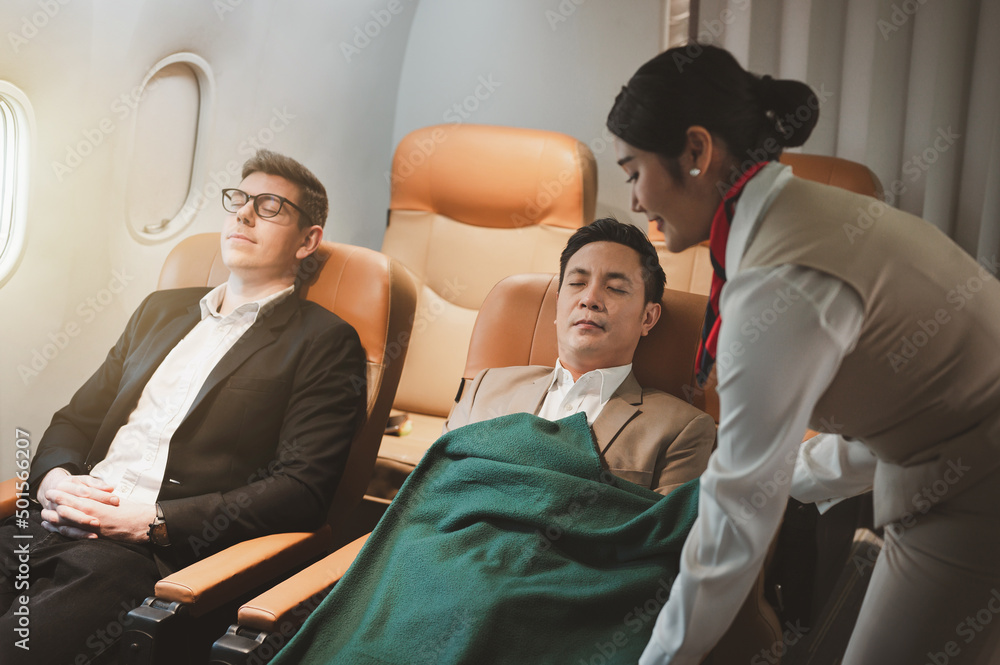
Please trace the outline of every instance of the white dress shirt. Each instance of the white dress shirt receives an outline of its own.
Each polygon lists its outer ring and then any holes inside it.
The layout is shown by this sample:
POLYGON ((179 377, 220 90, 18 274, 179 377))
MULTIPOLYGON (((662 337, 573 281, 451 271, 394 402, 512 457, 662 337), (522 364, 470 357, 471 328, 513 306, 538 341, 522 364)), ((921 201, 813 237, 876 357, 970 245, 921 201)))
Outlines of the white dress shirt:
POLYGON ((183 339, 171 350, 151 376, 127 422, 118 431, 104 459, 92 469, 91 475, 108 483, 122 500, 147 505, 155 504, 164 477, 171 438, 180 425, 212 370, 261 314, 266 313, 294 291, 292 286, 259 300, 241 305, 225 317, 218 313, 226 292, 226 284, 222 284, 205 295, 200 301, 201 319, 183 339))
POLYGON ((752 268, 736 274, 748 242, 774 197, 792 176, 789 167, 772 162, 748 182, 736 207, 726 251, 729 278, 720 295, 721 325, 716 358, 720 411, 718 446, 701 478, 698 516, 682 550, 680 569, 667 602, 656 619, 651 639, 640 659, 640 665, 697 664, 727 630, 758 575, 764 557, 781 521, 792 486, 802 500, 826 499, 858 493, 871 487, 875 459, 862 444, 833 435, 820 437, 799 448, 811 411, 834 377, 843 357, 855 346, 863 320, 863 303, 853 288, 827 274, 795 265, 752 268))
POLYGON ((536 416, 553 421, 561 419, 582 411, 586 413, 588 424, 592 425, 616 390, 620 387, 631 371, 631 364, 609 368, 596 369, 582 375, 574 382, 572 376, 557 359, 548 391, 536 416))

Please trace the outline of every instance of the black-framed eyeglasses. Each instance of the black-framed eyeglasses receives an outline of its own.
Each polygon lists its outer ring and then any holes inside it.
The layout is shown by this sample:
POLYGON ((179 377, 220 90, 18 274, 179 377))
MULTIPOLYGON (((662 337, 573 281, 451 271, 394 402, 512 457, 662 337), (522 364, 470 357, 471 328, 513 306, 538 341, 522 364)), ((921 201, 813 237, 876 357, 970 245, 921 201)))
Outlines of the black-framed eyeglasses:
POLYGON ((248 200, 252 200, 254 209, 258 217, 269 220, 276 217, 281 211, 283 205, 287 204, 299 212, 307 220, 311 219, 305 211, 288 199, 278 195, 267 193, 255 195, 250 195, 238 189, 232 188, 222 189, 222 201, 224 209, 229 212, 234 213, 244 206, 248 200))

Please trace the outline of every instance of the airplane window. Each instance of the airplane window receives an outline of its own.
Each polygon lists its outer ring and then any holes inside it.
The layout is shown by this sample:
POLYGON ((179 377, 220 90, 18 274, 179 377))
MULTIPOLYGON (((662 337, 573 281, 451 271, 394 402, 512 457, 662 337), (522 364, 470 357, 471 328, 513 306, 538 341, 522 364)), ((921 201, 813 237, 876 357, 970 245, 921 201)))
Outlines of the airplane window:
POLYGON ((0 81, 0 149, 2 153, 0 164, 0 284, 6 281, 16 266, 23 248, 25 224, 25 208, 27 201, 28 166, 31 110, 26 98, 22 92, 8 83, 0 81))
POLYGON ((199 96, 197 81, 191 69, 183 63, 175 63, 160 70, 146 84, 137 103, 133 151, 129 166, 129 181, 127 197, 127 218, 134 228, 148 233, 173 219, 183 207, 189 189, 196 136, 199 96))
POLYGON ((127 222, 132 235, 144 242, 159 242, 173 237, 192 221, 200 208, 199 202, 205 198, 200 191, 204 186, 204 159, 213 93, 211 73, 206 62, 194 54, 179 53, 162 60, 153 67, 131 99, 134 106, 132 131, 127 149, 128 181, 125 201, 127 222))
POLYGON ((678 46, 682 46, 688 43, 692 8, 692 0, 665 0, 665 9, 662 41, 664 50, 678 46))

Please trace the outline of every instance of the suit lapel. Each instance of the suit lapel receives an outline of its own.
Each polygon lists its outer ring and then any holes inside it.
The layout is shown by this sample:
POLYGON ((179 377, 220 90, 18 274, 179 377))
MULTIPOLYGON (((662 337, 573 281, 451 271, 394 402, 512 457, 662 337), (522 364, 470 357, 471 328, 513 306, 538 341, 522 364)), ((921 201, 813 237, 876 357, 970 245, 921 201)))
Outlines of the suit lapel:
POLYGON ((283 328, 288 324, 293 315, 299 313, 298 292, 293 292, 273 309, 270 313, 258 319, 220 360, 210 373, 185 416, 185 420, 190 416, 212 390, 221 382, 228 377, 256 352, 275 341, 283 328))
POLYGON ((642 403, 642 390, 633 373, 630 373, 615 392, 604 407, 593 425, 594 434, 600 454, 604 455, 615 440, 625 425, 637 414, 642 403))
POLYGON ((548 388, 551 383, 551 372, 547 372, 530 383, 516 390, 512 396, 509 407, 508 413, 518 413, 522 412, 534 414, 537 413, 545 397, 548 388))
POLYGON ((140 391, 144 388, 155 371, 174 347, 191 331, 201 318, 199 302, 187 307, 185 314, 167 322, 160 329, 156 331, 141 362, 142 372, 133 383, 140 391))
POLYGON ((546 373, 529 384, 515 391, 510 402, 509 413, 527 412, 528 413, 537 413, 544 399, 548 388, 551 382, 551 373, 546 373))
POLYGON ((192 305, 188 306, 183 314, 168 320, 148 336, 148 344, 143 344, 141 356, 130 360, 130 364, 137 368, 135 373, 129 373, 106 417, 101 429, 90 457, 104 456, 119 428, 124 425, 134 409, 141 394, 152 375, 172 349, 196 324, 200 319, 200 307, 197 301, 192 305))

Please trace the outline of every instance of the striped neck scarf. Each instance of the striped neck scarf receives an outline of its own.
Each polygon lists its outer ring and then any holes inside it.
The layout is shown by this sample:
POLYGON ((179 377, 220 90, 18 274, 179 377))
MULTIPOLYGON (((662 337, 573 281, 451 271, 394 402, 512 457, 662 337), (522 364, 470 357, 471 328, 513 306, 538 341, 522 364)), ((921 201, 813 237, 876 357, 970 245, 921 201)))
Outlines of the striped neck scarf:
POLYGON ((699 387, 703 387, 707 381, 716 359, 719 332, 721 325, 721 319, 719 307, 721 291, 726 281, 725 257, 730 228, 737 203, 747 182, 769 162, 758 162, 744 172, 723 197, 712 221, 709 244, 713 275, 708 306, 696 357, 697 381, 699 387))

